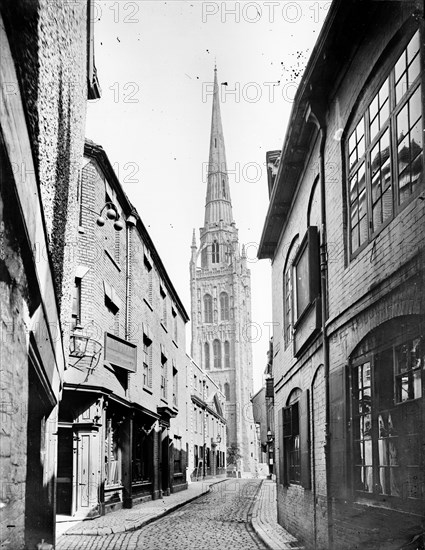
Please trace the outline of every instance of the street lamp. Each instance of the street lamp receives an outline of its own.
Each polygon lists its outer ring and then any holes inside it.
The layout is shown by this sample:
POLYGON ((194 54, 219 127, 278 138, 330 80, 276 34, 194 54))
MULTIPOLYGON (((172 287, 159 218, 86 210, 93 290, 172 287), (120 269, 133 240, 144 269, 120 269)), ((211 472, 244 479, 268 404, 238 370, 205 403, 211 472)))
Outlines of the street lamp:
POLYGON ((273 445, 274 441, 274 436, 270 428, 267 432, 268 455, 268 459, 269 473, 266 478, 270 480, 272 479, 273 469, 273 463, 274 449, 273 445))

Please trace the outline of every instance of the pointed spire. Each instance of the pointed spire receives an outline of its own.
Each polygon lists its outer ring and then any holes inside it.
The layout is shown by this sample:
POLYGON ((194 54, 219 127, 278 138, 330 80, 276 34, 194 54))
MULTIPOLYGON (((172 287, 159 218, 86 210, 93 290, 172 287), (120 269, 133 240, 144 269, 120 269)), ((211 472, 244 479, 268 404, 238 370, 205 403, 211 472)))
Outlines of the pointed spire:
POLYGON ((215 224, 222 221, 226 224, 231 224, 233 219, 228 178, 224 140, 221 118, 220 106, 219 89, 217 77, 217 68, 215 65, 214 72, 214 82, 210 145, 208 172, 208 177, 205 212, 205 228, 210 224, 215 224))

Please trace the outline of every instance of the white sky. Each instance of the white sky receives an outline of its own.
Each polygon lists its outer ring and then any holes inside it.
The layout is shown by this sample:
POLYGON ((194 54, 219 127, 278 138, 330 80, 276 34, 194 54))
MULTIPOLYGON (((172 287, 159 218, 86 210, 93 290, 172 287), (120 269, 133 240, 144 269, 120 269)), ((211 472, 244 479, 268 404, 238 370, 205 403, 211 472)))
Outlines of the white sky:
MULTIPOLYGON (((95 56, 102 93, 101 100, 89 103, 86 135, 104 148, 126 192, 145 223, 177 292, 190 316, 189 263, 193 227, 199 244, 199 229, 203 224, 206 187, 205 165, 208 161, 212 101, 211 94, 215 58, 217 63, 219 84, 226 81, 228 86, 221 86, 221 110, 228 168, 238 173, 229 177, 234 218, 239 231, 240 243, 250 243, 247 249, 252 280, 254 392, 261 387, 271 329, 271 269, 269 260, 255 260, 268 205, 267 178, 265 167, 265 151, 281 149, 296 87, 330 5, 329 1, 267 2, 202 2, 198 0, 95 1, 95 56)), ((190 352, 190 330, 188 325, 186 345, 190 352)))

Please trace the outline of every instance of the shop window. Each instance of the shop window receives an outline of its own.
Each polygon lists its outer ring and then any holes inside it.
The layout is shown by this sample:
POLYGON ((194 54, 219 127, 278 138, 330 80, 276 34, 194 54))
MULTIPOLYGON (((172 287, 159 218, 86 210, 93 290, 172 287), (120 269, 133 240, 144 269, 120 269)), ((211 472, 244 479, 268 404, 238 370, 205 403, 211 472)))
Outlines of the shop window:
POLYGON ((133 444, 132 449, 133 453, 132 468, 132 479, 133 483, 150 482, 152 478, 152 470, 151 466, 152 462, 152 440, 150 436, 146 434, 145 430, 135 422, 133 425, 133 444))
POLYGON ((217 339, 216 338, 213 342, 213 347, 214 365, 214 369, 220 369, 222 368, 221 347, 221 342, 217 339))
POLYGON ((284 485, 295 484, 299 484, 306 488, 310 488, 309 430, 309 403, 308 390, 303 392, 299 388, 292 391, 288 401, 288 406, 282 409, 279 418, 281 425, 280 433, 283 438, 283 454, 282 469, 280 473, 280 478, 284 485))
POLYGON ((213 321, 213 304, 212 297, 209 293, 204 296, 204 322, 208 323, 212 323, 213 321))
POLYGON ((183 469, 182 468, 182 453, 183 455, 181 437, 174 436, 174 447, 173 451, 174 457, 174 473, 182 473, 183 469))
POLYGON ((362 110, 361 117, 356 118, 355 126, 350 129, 345 146, 347 163, 349 242, 351 255, 361 250, 398 212, 403 204, 416 194, 423 185, 423 124, 421 87, 422 75, 420 66, 421 62, 420 33, 416 32, 395 60, 391 69, 362 110))
POLYGON ((222 321, 229 320, 229 297, 227 293, 223 291, 220 295, 220 305, 221 319, 222 321))
POLYGON ((353 452, 354 464, 354 489, 363 495, 384 500, 389 497, 406 501, 423 498, 424 474, 420 448, 423 444, 423 433, 421 415, 423 404, 423 374, 425 358, 423 339, 417 332, 400 336, 401 331, 394 326, 398 334, 394 333, 394 338, 390 338, 391 329, 383 330, 376 336, 371 336, 369 342, 370 353, 352 361, 353 452), (392 345, 380 343, 393 339, 392 345))
POLYGON ((121 485, 121 450, 120 445, 119 422, 112 418, 107 419, 107 426, 105 440, 105 486, 121 485))

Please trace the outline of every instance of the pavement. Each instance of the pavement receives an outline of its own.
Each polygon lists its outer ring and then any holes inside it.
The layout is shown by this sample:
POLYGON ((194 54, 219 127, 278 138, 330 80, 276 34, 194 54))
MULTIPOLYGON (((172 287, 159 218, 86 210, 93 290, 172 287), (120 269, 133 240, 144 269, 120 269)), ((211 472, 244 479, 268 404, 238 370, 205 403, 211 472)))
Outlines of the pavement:
MULTIPOLYGON (((64 546, 66 540, 74 540, 76 535, 94 536, 99 537, 135 531, 170 513, 209 492, 217 493, 218 498, 223 491, 220 484, 226 481, 226 478, 219 479, 215 478, 207 480, 190 483, 188 489, 157 500, 142 503, 131 509, 123 509, 92 519, 77 522, 73 521, 57 521, 57 535, 60 548, 64 546)), ((262 480, 259 489, 255 488, 255 495, 252 499, 253 505, 249 517, 252 528, 267 548, 271 550, 301 550, 302 546, 298 544, 296 539, 277 523, 276 490, 276 482, 269 480, 262 480)))

